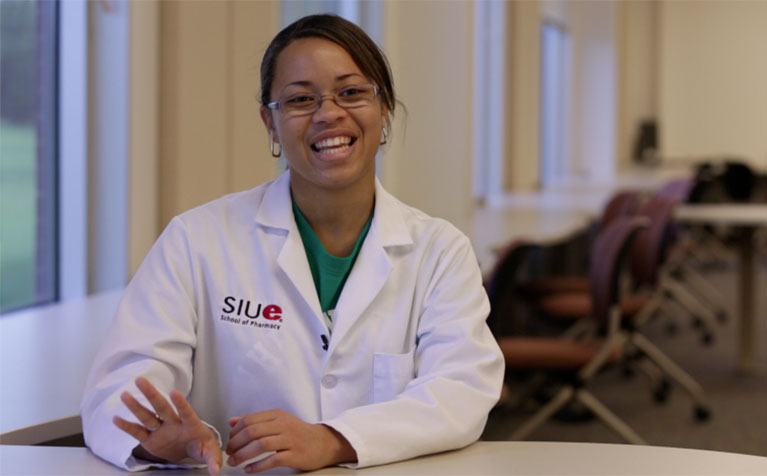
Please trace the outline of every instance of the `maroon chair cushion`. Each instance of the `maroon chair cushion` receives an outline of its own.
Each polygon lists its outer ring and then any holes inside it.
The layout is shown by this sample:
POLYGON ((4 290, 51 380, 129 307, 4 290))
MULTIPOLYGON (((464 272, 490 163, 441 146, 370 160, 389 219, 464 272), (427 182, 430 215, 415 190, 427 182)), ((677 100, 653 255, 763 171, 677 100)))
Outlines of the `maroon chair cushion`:
POLYGON ((632 190, 622 190, 615 193, 604 207, 600 221, 600 227, 603 228, 610 224, 615 219, 622 216, 629 216, 634 214, 639 207, 640 201, 639 192, 632 190))
POLYGON ((591 296, 589 292, 581 293, 564 293, 547 296, 538 300, 538 307, 546 314, 557 319, 572 320, 587 317, 592 315, 593 307, 591 296))
POLYGON ((646 306, 650 299, 648 295, 630 294, 620 298, 620 307, 622 316, 627 317, 632 317, 636 315, 646 306))
MULTIPOLYGON (((552 338, 507 337, 499 340, 499 345, 503 354, 507 368, 526 369, 534 368, 539 369, 578 369, 590 362, 596 355, 603 344, 602 342, 574 341, 552 338)), ((614 362, 621 358, 622 354, 619 348, 610 355, 608 362, 614 362)))
MULTIPOLYGON (((594 312, 591 293, 587 291, 578 293, 565 293, 547 296, 538 301, 539 308, 548 315, 555 318, 565 320, 573 320, 592 316, 594 312)), ((649 296, 629 294, 620 298, 620 307, 622 316, 627 317, 632 317, 639 313, 649 300, 649 296)))
POLYGON ((655 285, 657 281, 659 268, 665 259, 668 249, 673 243, 673 213, 677 202, 673 199, 666 198, 661 196, 655 196, 641 207, 636 215, 648 218, 650 225, 640 232, 633 243, 631 253, 631 273, 636 285, 655 285))
POLYGON ((574 293, 588 292, 589 288, 589 281, 587 276, 549 276, 526 284, 522 286, 523 291, 528 294, 536 296, 544 296, 554 294, 576 292, 574 293))
MULTIPOLYGON (((525 284, 522 288, 524 292, 533 296, 542 296, 557 293, 582 292, 588 292, 590 287, 588 275, 580 276, 553 276, 540 278, 525 284)), ((600 221, 600 228, 604 229, 617 218, 633 215, 639 207, 640 201, 640 193, 633 190, 622 190, 615 193, 604 207, 600 221)))
POLYGON ((610 306, 618 302, 619 282, 622 262, 632 240, 640 229, 646 226, 648 219, 641 217, 620 217, 599 233, 593 249, 590 264, 591 295, 593 302, 592 316, 603 324, 608 322, 610 306))

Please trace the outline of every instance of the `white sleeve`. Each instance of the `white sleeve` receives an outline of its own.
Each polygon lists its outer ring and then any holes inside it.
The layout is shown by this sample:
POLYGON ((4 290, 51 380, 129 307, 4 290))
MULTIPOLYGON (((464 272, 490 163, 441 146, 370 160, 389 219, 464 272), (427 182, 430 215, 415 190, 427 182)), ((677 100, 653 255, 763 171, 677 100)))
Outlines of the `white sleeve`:
POLYGON ((489 302, 481 282, 481 273, 467 237, 460 235, 445 252, 434 270, 419 321, 415 354, 416 375, 403 392, 391 400, 350 409, 335 418, 321 422, 342 433, 357 452, 358 462, 347 466, 355 468, 388 463, 421 455, 463 447, 477 440, 481 434, 490 411, 499 398, 504 374, 504 365, 501 352, 485 321, 489 312, 489 302))
POLYGON ((188 396, 192 382, 192 357, 196 342, 197 315, 194 294, 194 277, 188 237, 181 219, 174 218, 154 245, 125 291, 110 329, 94 361, 88 377, 80 409, 86 445, 98 456, 124 469, 137 471, 153 467, 204 467, 204 465, 185 466, 163 465, 135 459, 131 453, 138 443, 134 438, 116 427, 111 420, 116 414, 129 421, 138 421, 120 400, 120 394, 126 390, 147 407, 151 407, 135 385, 135 378, 144 376, 167 398, 173 388, 188 396))

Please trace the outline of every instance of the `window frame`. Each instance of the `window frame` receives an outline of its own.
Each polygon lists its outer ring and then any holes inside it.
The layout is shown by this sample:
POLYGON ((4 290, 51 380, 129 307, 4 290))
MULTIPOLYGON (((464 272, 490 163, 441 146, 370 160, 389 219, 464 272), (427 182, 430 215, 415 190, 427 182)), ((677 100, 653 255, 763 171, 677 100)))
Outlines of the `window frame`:
POLYGON ((88 2, 60 2, 60 15, 58 68, 60 89, 68 92, 59 96, 58 110, 60 117, 67 117, 66 121, 59 121, 59 215, 58 246, 59 252, 58 267, 60 275, 67 278, 59 280, 58 295, 61 300, 87 296, 87 245, 88 241, 87 222, 88 167, 88 2))

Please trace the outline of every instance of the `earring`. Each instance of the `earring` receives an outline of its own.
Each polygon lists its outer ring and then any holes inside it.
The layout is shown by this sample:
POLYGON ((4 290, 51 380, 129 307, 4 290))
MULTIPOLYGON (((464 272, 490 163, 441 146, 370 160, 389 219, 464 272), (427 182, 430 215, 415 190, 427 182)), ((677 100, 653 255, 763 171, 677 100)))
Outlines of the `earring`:
POLYGON ((281 155, 281 147, 280 143, 274 141, 273 137, 270 134, 270 151, 272 156, 276 158, 280 157, 281 155), (275 153, 275 143, 277 147, 276 146, 277 151, 275 153))
POLYGON ((382 129, 382 133, 381 138, 379 141, 379 145, 383 145, 387 143, 388 139, 388 131, 386 127, 385 127, 383 128, 382 129))

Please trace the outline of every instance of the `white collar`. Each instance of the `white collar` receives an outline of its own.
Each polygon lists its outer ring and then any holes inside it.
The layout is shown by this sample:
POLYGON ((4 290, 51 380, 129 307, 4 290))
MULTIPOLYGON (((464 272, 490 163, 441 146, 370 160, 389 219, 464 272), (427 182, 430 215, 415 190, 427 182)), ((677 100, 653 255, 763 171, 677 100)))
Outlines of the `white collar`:
MULTIPOLYGON (((375 193, 376 199, 373 220, 371 224, 371 231, 380 238, 381 245, 385 247, 394 246, 411 245, 413 241, 402 214, 405 208, 399 201, 385 190, 377 177, 375 183, 375 193)), ((255 220, 259 225, 288 231, 296 229, 290 193, 290 171, 286 170, 274 181, 265 185, 266 189, 260 205, 256 213, 255 220)))

